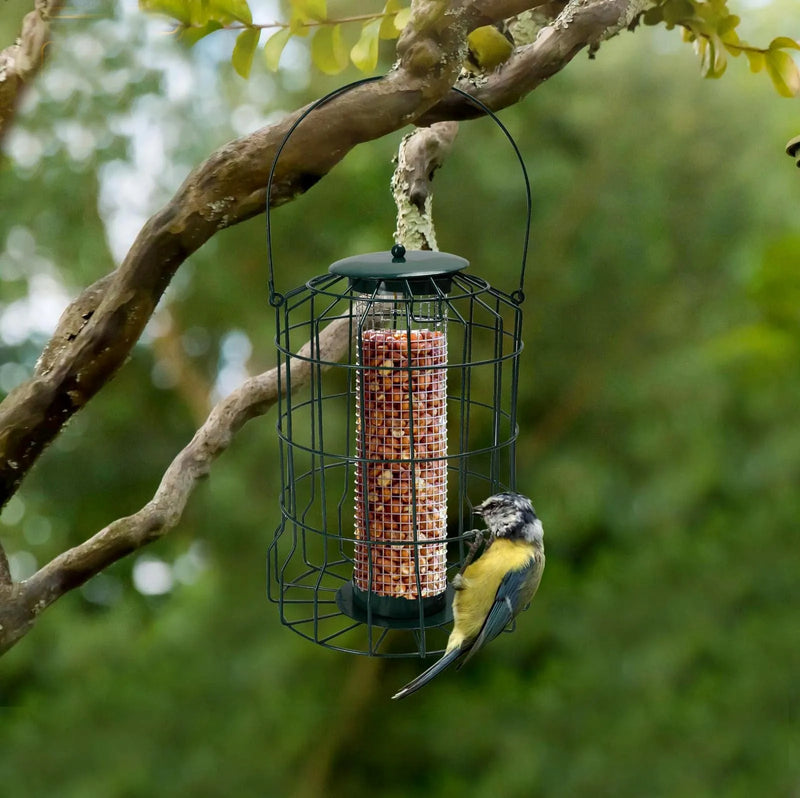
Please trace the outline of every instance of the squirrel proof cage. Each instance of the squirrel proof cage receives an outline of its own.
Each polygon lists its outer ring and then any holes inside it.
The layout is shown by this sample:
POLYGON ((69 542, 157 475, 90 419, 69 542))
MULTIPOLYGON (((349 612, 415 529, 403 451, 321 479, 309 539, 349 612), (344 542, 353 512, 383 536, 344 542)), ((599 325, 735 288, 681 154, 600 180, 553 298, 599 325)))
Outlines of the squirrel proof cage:
MULTIPOLYGON (((521 306, 530 217, 530 191, 522 157, 507 130, 492 112, 475 99, 455 89, 493 118, 511 143, 522 168, 527 198, 527 215, 519 289, 508 295, 468 271, 467 259, 443 252, 407 251, 400 244, 387 251, 344 258, 332 264, 327 272, 284 294, 275 292, 268 201, 267 232, 270 278, 270 302, 276 311, 279 386, 278 419, 281 521, 267 555, 268 597, 279 605, 281 621, 303 637, 332 649, 375 656, 426 656, 443 651, 452 617, 450 579, 461 568, 474 535, 472 507, 495 492, 514 489, 517 392, 522 323, 521 306)), ((278 157, 293 131, 314 109, 362 81, 329 94, 307 109, 286 135, 275 156, 267 192, 268 198, 278 157)))

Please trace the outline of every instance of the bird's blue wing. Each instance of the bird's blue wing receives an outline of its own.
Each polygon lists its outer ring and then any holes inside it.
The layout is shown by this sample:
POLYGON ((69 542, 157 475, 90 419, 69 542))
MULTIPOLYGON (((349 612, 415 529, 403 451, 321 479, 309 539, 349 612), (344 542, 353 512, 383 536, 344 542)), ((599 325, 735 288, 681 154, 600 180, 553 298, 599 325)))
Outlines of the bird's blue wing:
MULTIPOLYGON (((457 667, 461 667, 481 648, 500 634, 523 608, 520 599, 526 588, 530 586, 530 580, 534 578, 533 570, 538 567, 536 558, 532 557, 529 563, 521 569, 512 571, 506 574, 497 590, 493 604, 480 631, 470 648, 457 667)), ((525 599, 526 605, 530 599, 525 599)))

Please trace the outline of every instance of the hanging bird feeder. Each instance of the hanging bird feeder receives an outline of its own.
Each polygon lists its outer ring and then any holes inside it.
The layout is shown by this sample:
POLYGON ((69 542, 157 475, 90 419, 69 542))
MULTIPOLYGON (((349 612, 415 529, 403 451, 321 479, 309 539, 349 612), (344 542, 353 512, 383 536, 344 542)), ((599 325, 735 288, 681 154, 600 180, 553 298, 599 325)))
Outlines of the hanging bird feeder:
POLYGON ((513 146, 522 169, 527 197, 527 215, 519 289, 508 295, 471 272, 466 258, 442 252, 406 251, 399 243, 389 251, 343 258, 304 285, 282 294, 275 291, 268 202, 277 160, 290 136, 309 113, 361 81, 333 92, 312 105, 292 126, 276 153, 267 190, 267 228, 270 302, 276 312, 279 385, 278 420, 281 520, 268 554, 268 597, 279 605, 281 621, 303 637, 330 648, 375 656, 427 656, 444 650, 452 596, 448 583, 462 565, 474 531, 472 508, 492 493, 514 489, 517 394, 521 342, 523 284, 530 219, 530 191, 522 157, 507 130, 487 106, 455 89, 494 119, 513 146), (340 344, 334 357, 329 342, 334 331, 340 344))

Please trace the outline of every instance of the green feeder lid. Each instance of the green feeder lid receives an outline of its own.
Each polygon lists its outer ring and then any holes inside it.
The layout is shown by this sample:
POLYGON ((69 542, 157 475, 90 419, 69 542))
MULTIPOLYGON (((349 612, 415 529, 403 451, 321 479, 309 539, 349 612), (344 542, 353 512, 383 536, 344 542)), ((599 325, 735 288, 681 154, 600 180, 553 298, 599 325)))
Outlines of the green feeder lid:
POLYGON ((444 252, 416 250, 407 251, 400 245, 395 245, 390 252, 384 251, 348 257, 337 261, 329 266, 330 273, 349 277, 352 288, 362 293, 371 293, 376 290, 401 293, 409 289, 414 295, 435 293, 434 286, 445 293, 450 290, 453 274, 466 268, 470 263, 464 258, 444 252))

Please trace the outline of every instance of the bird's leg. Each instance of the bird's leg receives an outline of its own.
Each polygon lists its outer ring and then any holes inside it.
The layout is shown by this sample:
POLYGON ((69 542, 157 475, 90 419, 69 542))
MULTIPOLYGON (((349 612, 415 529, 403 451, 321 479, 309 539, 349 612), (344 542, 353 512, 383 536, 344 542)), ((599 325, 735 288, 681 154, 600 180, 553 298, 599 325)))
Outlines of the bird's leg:
POLYGON ((479 547, 485 540, 485 535, 488 530, 471 530, 471 534, 474 534, 474 539, 471 543, 464 561, 458 573, 457 577, 453 580, 454 588, 459 589, 456 585, 456 579, 463 574, 465 570, 475 557, 476 554, 479 547))

